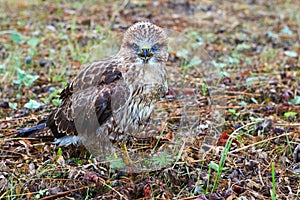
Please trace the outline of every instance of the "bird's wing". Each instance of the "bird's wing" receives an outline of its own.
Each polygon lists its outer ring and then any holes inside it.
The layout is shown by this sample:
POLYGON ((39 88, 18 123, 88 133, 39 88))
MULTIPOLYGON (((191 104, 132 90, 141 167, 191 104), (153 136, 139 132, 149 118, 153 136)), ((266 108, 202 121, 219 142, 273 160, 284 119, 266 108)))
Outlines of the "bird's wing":
POLYGON ((90 65, 83 69, 78 75, 61 93, 62 104, 50 115, 47 121, 47 125, 51 130, 55 137, 58 138, 68 135, 76 135, 83 132, 88 133, 93 132, 111 116, 113 111, 111 104, 112 98, 116 94, 124 94, 116 96, 121 96, 121 99, 118 99, 120 105, 124 104, 127 98, 127 87, 125 83, 121 72, 118 68, 118 64, 117 62, 105 60, 90 65))

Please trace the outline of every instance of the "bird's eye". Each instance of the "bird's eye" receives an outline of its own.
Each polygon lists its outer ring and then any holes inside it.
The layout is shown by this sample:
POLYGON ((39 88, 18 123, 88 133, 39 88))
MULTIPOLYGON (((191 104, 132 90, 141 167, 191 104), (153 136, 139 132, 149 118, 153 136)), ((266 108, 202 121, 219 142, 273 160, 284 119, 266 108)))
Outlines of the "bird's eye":
POLYGON ((134 44, 133 42, 131 46, 134 51, 138 51, 139 50, 139 46, 135 43, 134 44))
POLYGON ((153 45, 151 49, 153 51, 157 51, 159 49, 160 45, 157 43, 153 45))

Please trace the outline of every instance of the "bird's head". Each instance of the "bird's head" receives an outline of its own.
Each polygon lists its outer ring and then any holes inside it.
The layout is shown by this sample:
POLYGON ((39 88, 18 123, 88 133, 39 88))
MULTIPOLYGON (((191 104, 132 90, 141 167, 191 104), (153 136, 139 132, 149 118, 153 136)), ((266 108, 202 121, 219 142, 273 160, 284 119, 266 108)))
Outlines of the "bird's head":
POLYGON ((155 63, 157 62, 162 63, 167 61, 168 57, 167 47, 168 43, 167 36, 163 29, 149 22, 139 22, 129 27, 124 36, 120 52, 121 52, 124 57, 138 63, 155 63))

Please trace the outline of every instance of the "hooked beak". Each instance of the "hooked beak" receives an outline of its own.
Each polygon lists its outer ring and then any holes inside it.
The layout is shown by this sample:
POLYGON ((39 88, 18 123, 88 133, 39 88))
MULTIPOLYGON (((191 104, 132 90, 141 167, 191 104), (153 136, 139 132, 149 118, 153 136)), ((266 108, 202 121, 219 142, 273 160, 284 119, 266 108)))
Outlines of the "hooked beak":
POLYGON ((153 57, 154 54, 153 54, 150 49, 147 45, 143 45, 145 46, 142 46, 141 51, 137 54, 141 59, 142 57, 144 64, 146 61, 147 63, 149 59, 153 57))

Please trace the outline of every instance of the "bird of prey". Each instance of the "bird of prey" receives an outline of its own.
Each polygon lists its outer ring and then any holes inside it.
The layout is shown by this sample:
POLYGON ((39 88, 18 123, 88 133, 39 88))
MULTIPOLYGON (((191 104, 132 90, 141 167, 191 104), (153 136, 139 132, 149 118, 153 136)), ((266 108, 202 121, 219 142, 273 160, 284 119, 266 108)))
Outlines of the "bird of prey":
MULTIPOLYGON (((148 120, 155 104, 159 99, 165 95, 168 89, 166 77, 167 73, 165 64, 168 58, 168 39, 166 34, 162 28, 149 22, 139 22, 126 29, 119 52, 115 55, 110 57, 93 63, 84 67, 80 72, 67 86, 60 94, 62 102, 48 117, 46 123, 38 125, 36 129, 47 127, 56 139, 55 143, 61 146, 66 146, 72 144, 79 145, 89 143, 89 140, 94 140, 97 138, 107 138, 111 141, 122 141, 132 134, 134 135, 140 126, 148 120)), ((26 129, 19 132, 24 136, 26 129)))

